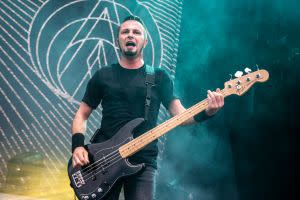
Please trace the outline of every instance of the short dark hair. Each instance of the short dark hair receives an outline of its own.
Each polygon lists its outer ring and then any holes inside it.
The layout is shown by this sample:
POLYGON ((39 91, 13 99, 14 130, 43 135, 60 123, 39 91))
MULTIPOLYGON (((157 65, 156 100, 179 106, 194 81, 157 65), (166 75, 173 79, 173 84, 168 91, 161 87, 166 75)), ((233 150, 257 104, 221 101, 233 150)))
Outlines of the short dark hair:
POLYGON ((141 18, 137 16, 133 15, 128 15, 130 16, 125 17, 123 21, 121 22, 123 23, 127 21, 132 20, 137 21, 142 24, 145 29, 145 25, 141 18))
POLYGON ((141 18, 137 16, 133 15, 128 15, 130 16, 125 17, 122 22, 118 28, 118 33, 119 35, 121 24, 122 24, 127 21, 132 20, 136 21, 140 23, 144 29, 145 34, 145 38, 147 38, 147 30, 145 25, 141 18))

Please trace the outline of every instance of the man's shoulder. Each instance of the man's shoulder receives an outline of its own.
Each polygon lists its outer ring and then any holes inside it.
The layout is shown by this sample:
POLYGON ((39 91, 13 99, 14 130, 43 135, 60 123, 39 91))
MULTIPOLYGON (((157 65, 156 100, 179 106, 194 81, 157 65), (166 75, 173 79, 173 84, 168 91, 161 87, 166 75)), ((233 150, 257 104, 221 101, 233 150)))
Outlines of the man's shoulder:
POLYGON ((169 77, 170 74, 169 73, 165 68, 158 67, 154 67, 155 75, 161 78, 169 77))
POLYGON ((155 73, 155 75, 163 73, 165 73, 165 69, 162 68, 157 66, 152 66, 147 64, 146 66, 145 64, 145 71, 150 74, 155 73))
POLYGON ((100 66, 102 67, 98 70, 105 71, 111 71, 114 66, 118 64, 110 64, 112 65, 100 66))
POLYGON ((147 73, 150 74, 154 75, 155 77, 155 82, 160 84, 161 83, 171 79, 170 73, 164 68, 154 66, 154 67, 152 66, 150 70, 153 70, 151 71, 155 73, 152 74, 153 73, 147 73))
POLYGON ((95 73, 100 74, 98 75, 109 73, 111 72, 113 67, 115 64, 111 64, 113 65, 100 66, 102 67, 95 72, 95 73))

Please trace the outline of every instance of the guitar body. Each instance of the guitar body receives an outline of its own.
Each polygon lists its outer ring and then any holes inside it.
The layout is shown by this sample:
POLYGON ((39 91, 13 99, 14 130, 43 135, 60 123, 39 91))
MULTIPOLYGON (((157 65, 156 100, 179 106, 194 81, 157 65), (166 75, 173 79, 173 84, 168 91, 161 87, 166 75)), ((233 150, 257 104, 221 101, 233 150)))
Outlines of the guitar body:
POLYGON ((73 168, 72 165, 72 157, 69 161, 68 168, 68 174, 71 182, 71 186, 74 190, 77 197, 81 200, 87 200, 94 199, 99 200, 103 199, 106 194, 110 191, 113 186, 121 177, 128 176, 134 174, 138 172, 143 168, 144 164, 132 165, 126 158, 122 158, 119 152, 119 148, 133 139, 132 132, 134 129, 144 121, 142 118, 138 118, 129 122, 118 131, 116 135, 110 139, 102 143, 90 144, 85 147, 88 149, 89 154, 90 164, 86 166, 73 168))

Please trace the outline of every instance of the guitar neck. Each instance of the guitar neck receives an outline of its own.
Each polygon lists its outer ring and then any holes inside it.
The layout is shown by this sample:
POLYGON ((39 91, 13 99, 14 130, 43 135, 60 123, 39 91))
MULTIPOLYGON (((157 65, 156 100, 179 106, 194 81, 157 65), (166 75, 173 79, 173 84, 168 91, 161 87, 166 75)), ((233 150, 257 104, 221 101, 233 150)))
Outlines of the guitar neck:
MULTIPOLYGON (((197 114, 203 111, 207 108, 208 104, 208 103, 207 99, 205 99, 186 110, 184 112, 173 117, 161 124, 129 142, 119 148, 120 155, 124 158, 126 158, 131 155, 132 155, 137 152, 150 143, 165 134, 169 131, 191 118, 197 114)), ((222 91, 221 91, 225 98, 226 95, 223 89, 222 91)))

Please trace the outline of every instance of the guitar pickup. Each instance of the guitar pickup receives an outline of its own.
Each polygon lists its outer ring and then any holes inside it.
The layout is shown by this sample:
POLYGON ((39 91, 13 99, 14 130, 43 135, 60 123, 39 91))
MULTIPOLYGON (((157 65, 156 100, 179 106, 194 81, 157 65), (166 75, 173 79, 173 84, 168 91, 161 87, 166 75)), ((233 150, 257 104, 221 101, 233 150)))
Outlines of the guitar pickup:
POLYGON ((80 170, 78 171, 73 174, 72 173, 72 177, 76 187, 79 188, 83 185, 85 184, 85 182, 82 175, 80 170))

